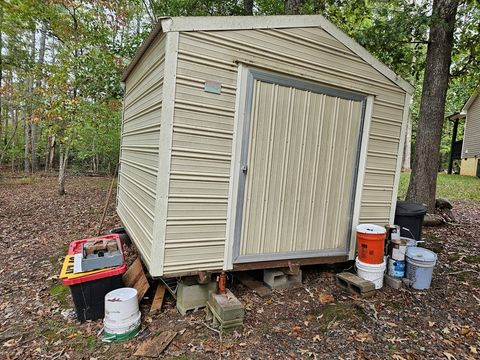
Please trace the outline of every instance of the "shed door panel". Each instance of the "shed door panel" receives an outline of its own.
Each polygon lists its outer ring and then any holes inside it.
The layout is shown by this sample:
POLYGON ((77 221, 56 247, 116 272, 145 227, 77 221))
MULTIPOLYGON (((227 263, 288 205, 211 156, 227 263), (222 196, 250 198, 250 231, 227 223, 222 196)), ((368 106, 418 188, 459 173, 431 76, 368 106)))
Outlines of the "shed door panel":
POLYGON ((248 128, 248 140, 243 145, 249 148, 246 157, 247 173, 241 175, 244 187, 242 220, 238 262, 244 256, 257 256, 260 260, 268 258, 267 254, 275 255, 274 259, 291 257, 294 253, 315 252, 346 253, 350 234, 354 186, 362 112, 362 101, 342 98, 291 86, 277 84, 254 79, 253 84, 251 113, 248 128))

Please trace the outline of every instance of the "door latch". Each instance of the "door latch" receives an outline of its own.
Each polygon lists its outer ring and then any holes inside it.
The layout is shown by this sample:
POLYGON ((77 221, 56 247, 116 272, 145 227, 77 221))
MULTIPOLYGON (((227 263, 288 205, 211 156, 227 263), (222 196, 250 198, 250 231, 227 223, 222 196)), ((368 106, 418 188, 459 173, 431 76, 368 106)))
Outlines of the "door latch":
POLYGON ((241 170, 244 174, 246 174, 248 170, 248 166, 246 165, 242 165, 241 170))

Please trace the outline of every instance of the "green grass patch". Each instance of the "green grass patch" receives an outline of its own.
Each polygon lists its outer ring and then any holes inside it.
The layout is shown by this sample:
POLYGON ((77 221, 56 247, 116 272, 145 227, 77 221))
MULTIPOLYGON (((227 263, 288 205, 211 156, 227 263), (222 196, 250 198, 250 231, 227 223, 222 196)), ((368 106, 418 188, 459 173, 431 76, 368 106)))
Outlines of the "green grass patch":
MULTIPOLYGON (((471 200, 480 201, 480 179, 476 177, 439 173, 437 177, 437 197, 446 198, 450 200, 471 200)), ((404 199, 406 195, 410 178, 410 173, 401 173, 398 196, 400 199, 404 199)))
POLYGON ((54 283, 49 289, 49 291, 50 295, 54 297, 60 304, 62 308, 69 308, 69 304, 67 298, 69 291, 68 287, 62 284, 54 283))
POLYGON ((480 264, 480 255, 468 255, 470 256, 466 256, 463 261, 470 264, 480 264))
POLYGON ((336 304, 330 304, 325 307, 321 313, 322 316, 319 320, 320 324, 320 328, 322 331, 326 331, 330 323, 336 322, 337 321, 348 320, 354 317, 360 318, 365 321, 368 317, 361 308, 355 306, 355 305, 343 303, 338 303, 336 304))

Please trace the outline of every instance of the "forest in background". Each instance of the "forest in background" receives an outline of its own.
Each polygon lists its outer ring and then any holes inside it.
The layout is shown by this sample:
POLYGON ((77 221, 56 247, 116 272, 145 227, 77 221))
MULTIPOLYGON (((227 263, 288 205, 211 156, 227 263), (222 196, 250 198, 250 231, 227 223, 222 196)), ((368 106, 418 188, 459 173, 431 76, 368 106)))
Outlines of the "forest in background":
MULTIPOLYGON (((160 16, 322 14, 404 78, 417 87, 411 106, 411 126, 413 143, 418 118, 429 26, 431 19, 431 1, 415 0, 175 0, 164 1, 144 0, 89 1, 68 0, 0 0, 0 167, 29 174, 36 171, 66 169, 79 173, 112 173, 118 160, 120 133, 122 90, 120 79, 121 73, 160 16)), ((479 63, 480 59, 480 8, 477 0, 468 0, 461 3, 458 10, 449 86, 445 111, 447 115, 458 112, 480 81, 479 63)), ((445 120, 441 145, 442 165, 446 167, 451 137, 451 123, 445 120)))

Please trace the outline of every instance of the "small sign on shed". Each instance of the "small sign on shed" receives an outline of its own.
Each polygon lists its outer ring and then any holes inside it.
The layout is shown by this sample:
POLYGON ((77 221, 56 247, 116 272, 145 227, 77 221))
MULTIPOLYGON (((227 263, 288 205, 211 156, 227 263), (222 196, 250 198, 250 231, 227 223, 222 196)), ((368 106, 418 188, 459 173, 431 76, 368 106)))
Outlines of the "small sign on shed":
POLYGON ((204 91, 207 92, 215 94, 221 94, 221 83, 214 81, 210 81, 206 80, 204 86, 204 91))

